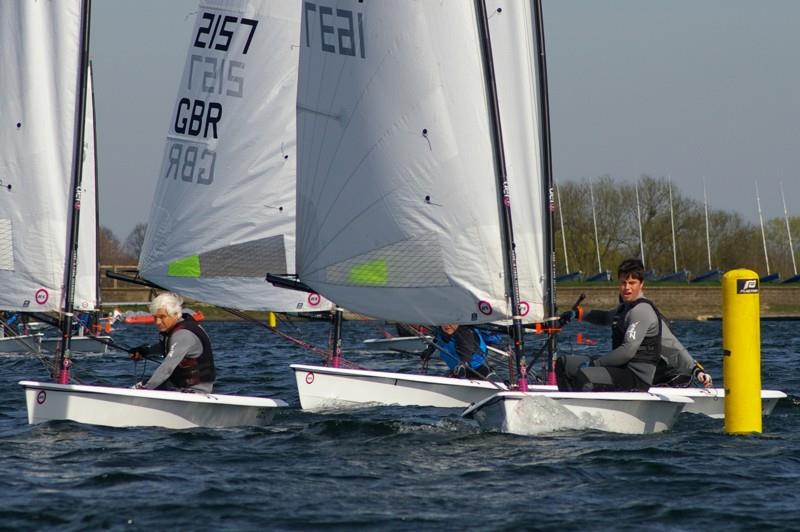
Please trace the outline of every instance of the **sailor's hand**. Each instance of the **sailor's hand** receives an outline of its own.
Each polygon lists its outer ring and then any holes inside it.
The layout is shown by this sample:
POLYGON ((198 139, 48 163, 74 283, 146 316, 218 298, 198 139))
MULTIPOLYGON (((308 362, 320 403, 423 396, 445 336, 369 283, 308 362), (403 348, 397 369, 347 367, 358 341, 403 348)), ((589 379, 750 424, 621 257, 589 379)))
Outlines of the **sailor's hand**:
POLYGON ((452 370, 451 375, 452 377, 461 378, 465 378, 469 375, 466 363, 462 363, 457 366, 452 370))
POLYGON ((712 378, 710 374, 701 371, 696 373, 696 378, 704 387, 708 388, 712 386, 712 378))
POLYGON ((130 388, 135 389, 143 389, 144 387, 143 383, 140 381, 136 383, 130 388))
POLYGON ((699 362, 695 362, 695 366, 693 370, 693 377, 705 387, 707 388, 712 386, 712 379, 710 374, 706 373, 703 366, 699 362))
POLYGON ((144 358, 142 354, 137 351, 133 351, 135 352, 130 353, 129 358, 134 361, 140 361, 144 358))

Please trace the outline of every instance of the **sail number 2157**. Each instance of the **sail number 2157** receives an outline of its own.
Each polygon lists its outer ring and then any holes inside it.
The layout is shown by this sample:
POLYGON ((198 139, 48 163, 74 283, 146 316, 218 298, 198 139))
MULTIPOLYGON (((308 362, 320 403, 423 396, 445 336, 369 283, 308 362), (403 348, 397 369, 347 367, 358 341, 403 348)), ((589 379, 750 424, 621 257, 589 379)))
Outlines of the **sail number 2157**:
POLYGON ((246 31, 247 35, 241 52, 244 56, 247 53, 258 23, 257 19, 239 18, 231 15, 217 14, 204 12, 196 34, 193 46, 202 49, 212 49, 224 52, 228 51, 232 40, 237 31, 246 31))
POLYGON ((303 5, 305 26, 305 45, 309 46, 318 44, 315 35, 319 35, 319 44, 322 51, 341 55, 365 58, 365 47, 363 25, 363 14, 350 10, 331 7, 306 1, 303 5))

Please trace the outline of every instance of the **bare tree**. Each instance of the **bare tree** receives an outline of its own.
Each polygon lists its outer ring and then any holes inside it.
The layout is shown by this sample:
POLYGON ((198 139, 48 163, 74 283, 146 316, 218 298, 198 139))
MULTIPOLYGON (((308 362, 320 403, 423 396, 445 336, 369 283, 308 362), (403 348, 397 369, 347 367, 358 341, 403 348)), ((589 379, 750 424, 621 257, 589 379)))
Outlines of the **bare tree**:
MULTIPOLYGON (((634 184, 616 182, 611 176, 605 175, 591 180, 594 192, 600 255, 603 269, 614 269, 622 259, 640 256, 640 248, 634 184)), ((712 263, 712 267, 724 270, 735 268, 748 268, 760 272, 765 269, 760 234, 756 226, 744 220, 739 214, 714 209, 709 213, 712 263)), ((648 268, 664 274, 673 270, 668 181, 664 178, 654 178, 644 175, 638 181, 642 222, 642 230, 648 268)), ((590 179, 577 182, 563 182, 559 184, 564 227, 571 269, 592 272, 597 270, 597 253, 595 243, 589 189, 590 179)), ((703 206, 700 202, 683 196, 680 191, 672 187, 678 269, 685 268, 696 274, 707 271, 706 235, 703 206)), ((775 270, 787 274, 792 273, 784 220, 776 218, 767 222, 766 226, 770 256, 774 256, 775 270)), ((800 234, 797 217, 790 219, 793 235, 800 234)), ((560 225, 556 225, 556 241, 560 242, 560 225)), ((557 261, 563 258, 563 251, 557 249, 557 261)), ((564 264, 557 264, 557 271, 564 271, 564 264)))
POLYGON ((100 262, 103 264, 133 264, 136 260, 124 251, 118 239, 110 229, 106 227, 101 227, 98 235, 99 253, 100 262))
POLYGON ((124 251, 138 260, 142 249, 146 233, 147 225, 146 223, 140 223, 135 226, 126 239, 123 247, 124 251))

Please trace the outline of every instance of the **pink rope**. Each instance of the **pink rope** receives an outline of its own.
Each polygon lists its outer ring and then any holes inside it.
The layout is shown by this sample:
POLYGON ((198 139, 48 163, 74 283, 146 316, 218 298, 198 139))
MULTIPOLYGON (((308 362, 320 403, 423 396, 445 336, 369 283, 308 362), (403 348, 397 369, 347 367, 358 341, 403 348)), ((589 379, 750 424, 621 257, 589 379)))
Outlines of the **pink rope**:
MULTIPOLYGON (((270 329, 273 333, 298 346, 311 351, 319 355, 326 360, 330 360, 331 356, 330 351, 324 350, 307 342, 291 336, 283 332, 276 329, 270 329)), ((352 369, 364 369, 356 364, 347 360, 340 356, 340 367, 346 367, 352 369)))

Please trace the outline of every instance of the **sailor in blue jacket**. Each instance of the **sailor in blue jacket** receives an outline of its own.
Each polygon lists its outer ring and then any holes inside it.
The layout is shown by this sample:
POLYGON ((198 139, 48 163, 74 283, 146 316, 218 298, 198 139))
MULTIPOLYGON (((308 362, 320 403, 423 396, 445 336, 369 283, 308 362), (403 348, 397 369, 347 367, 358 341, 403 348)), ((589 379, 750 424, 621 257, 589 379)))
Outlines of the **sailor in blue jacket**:
POLYGON ((478 379, 485 379, 493 372, 487 363, 488 346, 486 342, 496 340, 493 336, 486 338, 478 329, 469 325, 445 324, 437 329, 434 341, 436 345, 431 345, 420 355, 425 366, 435 350, 450 369, 450 376, 461 378, 478 379))

